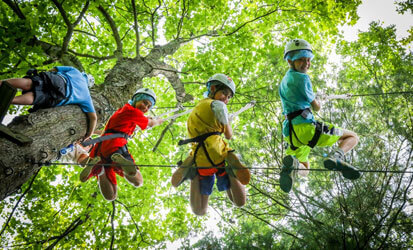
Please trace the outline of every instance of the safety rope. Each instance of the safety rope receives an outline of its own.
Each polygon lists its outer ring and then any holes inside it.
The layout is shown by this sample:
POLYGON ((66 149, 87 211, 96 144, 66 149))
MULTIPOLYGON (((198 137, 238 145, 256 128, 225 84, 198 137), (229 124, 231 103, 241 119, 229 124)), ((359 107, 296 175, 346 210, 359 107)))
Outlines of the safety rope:
MULTIPOLYGON (((328 99, 350 99, 346 97, 350 95, 350 98, 356 97, 375 96, 396 95, 409 94, 413 94, 413 91, 401 91, 399 92, 395 92, 377 93, 357 94, 346 94, 334 95, 330 95, 327 97, 332 97, 328 99), (336 97, 338 98, 333 98, 336 97)), ((265 103, 277 103, 281 101, 279 100, 266 100, 264 101, 255 101, 256 104, 265 103)), ((227 106, 236 105, 245 105, 251 102, 234 102, 232 103, 227 104, 227 106)), ((155 107, 152 109, 170 109, 170 108, 174 109, 177 107, 165 106, 161 106, 159 107, 155 107)), ((181 107, 187 108, 194 107, 195 107, 195 105, 185 105, 181 107)))
POLYGON ((157 119, 163 116, 165 116, 171 113, 185 109, 184 108, 183 106, 179 106, 181 107, 178 107, 169 111, 156 116, 153 118, 157 119))
MULTIPOLYGON (((216 167, 210 166, 206 167, 202 166, 184 166, 172 165, 152 164, 114 164, 117 166, 131 166, 149 168, 153 167, 154 168, 174 168, 178 167, 183 168, 209 169, 213 168, 220 169, 225 169, 225 167, 216 167)), ((367 169, 365 170, 359 169, 358 172, 371 173, 406 173, 413 174, 413 171, 390 170, 371 170, 367 169)), ((115 165, 112 163, 93 164, 85 163, 87 164, 71 163, 66 163, 52 163, 46 164, 46 166, 57 165, 55 166, 62 165, 68 166, 75 165, 80 166, 95 165, 108 166, 115 165)), ((307 171, 332 172, 340 172, 340 170, 322 169, 312 168, 310 169, 304 169, 307 171)), ((250 167, 249 170, 254 169, 277 170, 281 169, 278 167, 250 167)), ((294 168, 291 170, 304 170, 299 168, 294 168)), ((34 163, 42 165, 46 163, 34 163)), ((233 167, 236 169, 238 168, 233 167)))
MULTIPOLYGON (((246 105, 240 109, 232 114, 229 114, 229 115, 230 121, 241 113, 248 109, 255 106, 256 102, 254 100, 244 104, 246 105)), ((185 111, 168 117, 162 119, 165 120, 170 120, 175 119, 186 114, 187 114, 191 113, 193 109, 190 109, 185 111)), ((176 111, 181 110, 184 108, 182 107, 178 108, 174 108, 174 109, 170 111, 157 116, 155 117, 157 118, 161 117, 176 111)))

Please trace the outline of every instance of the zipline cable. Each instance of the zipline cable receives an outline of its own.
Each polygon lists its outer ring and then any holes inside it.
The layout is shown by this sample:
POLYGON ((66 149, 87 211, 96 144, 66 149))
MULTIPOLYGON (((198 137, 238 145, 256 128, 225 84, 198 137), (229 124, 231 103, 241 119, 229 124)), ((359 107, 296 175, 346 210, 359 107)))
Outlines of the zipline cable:
MULTIPOLYGON (((153 167, 154 168, 174 168, 178 167, 178 165, 174 165, 150 164, 115 164, 111 163, 93 164, 85 163, 87 164, 71 163, 67 163, 62 162, 64 163, 54 163, 46 164, 46 166, 55 165, 76 165, 81 166, 94 165, 109 166, 113 165, 118 166, 131 166, 149 168, 153 167)), ((406 173, 413 174, 413 171, 390 170, 371 170, 368 169, 364 170, 360 169, 357 171, 361 172, 370 173, 406 173)), ((197 167, 191 166, 181 166, 181 168, 190 168, 209 169, 213 168, 220 169, 225 169, 225 167, 216 167, 208 166, 210 167, 195 166, 197 167)), ((307 171, 332 172, 340 172, 340 170, 320 169, 313 168, 311 169, 304 169, 307 171)), ((277 167, 250 167, 249 170, 254 169, 278 170, 281 168, 277 167)), ((35 163, 33 164, 45 165, 45 163, 35 163)), ((291 170, 304 170, 302 169, 294 168, 291 170)))
MULTIPOLYGON (((332 95, 326 96, 328 100, 329 99, 349 99, 355 97, 375 96, 396 95, 409 94, 413 94, 413 91, 400 91, 398 92, 375 93, 357 94, 350 94, 332 95)), ((265 101, 255 101, 256 104, 265 103, 276 103, 281 101, 279 100, 267 100, 265 101)), ((227 106, 236 105, 245 105, 251 102, 234 102, 232 103, 227 104, 227 106)), ((152 109, 176 109, 176 107, 168 106, 163 106, 159 107, 155 107, 152 109)), ((184 105, 181 107, 186 108, 196 107, 194 106, 196 105, 184 105)))

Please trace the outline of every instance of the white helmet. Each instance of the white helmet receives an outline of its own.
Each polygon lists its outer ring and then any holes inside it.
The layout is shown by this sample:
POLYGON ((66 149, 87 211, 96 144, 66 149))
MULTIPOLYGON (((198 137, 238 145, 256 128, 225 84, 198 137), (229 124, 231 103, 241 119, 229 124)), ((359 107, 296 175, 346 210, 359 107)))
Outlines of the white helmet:
POLYGON ((94 83, 95 83, 95 79, 94 79, 93 75, 89 74, 85 74, 87 75, 88 82, 88 86, 89 88, 93 87, 94 83))
POLYGON ((140 88, 142 89, 138 89, 132 97, 132 101, 134 97, 138 94, 145 94, 151 96, 154 100, 155 101, 154 106, 156 102, 156 95, 151 89, 145 88, 140 88))
POLYGON ((311 46, 306 40, 300 39, 294 39, 292 40, 286 44, 284 52, 284 60, 289 52, 301 50, 307 50, 311 52, 312 52, 312 50, 311 46))
POLYGON ((207 84, 212 81, 218 81, 225 85, 226 86, 231 90, 233 95, 235 95, 236 89, 235 84, 231 78, 224 74, 220 73, 218 73, 209 78, 207 84))

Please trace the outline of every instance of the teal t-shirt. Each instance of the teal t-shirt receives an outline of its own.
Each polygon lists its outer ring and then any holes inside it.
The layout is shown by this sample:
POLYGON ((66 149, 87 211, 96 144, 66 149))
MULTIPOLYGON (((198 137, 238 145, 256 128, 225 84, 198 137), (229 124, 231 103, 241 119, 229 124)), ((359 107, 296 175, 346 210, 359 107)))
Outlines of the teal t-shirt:
MULTIPOLYGON (((311 103, 315 98, 310 78, 307 74, 299 72, 293 69, 289 69, 282 80, 279 89, 279 93, 282 102, 283 114, 286 115, 295 111, 296 111, 311 107, 311 103)), ((294 118, 292 124, 311 123, 315 121, 314 117, 311 113, 306 119, 301 116, 294 118)), ((288 122, 287 118, 283 123, 283 136, 289 136, 288 122)))
POLYGON ((66 91, 66 96, 69 100, 64 100, 57 105, 58 106, 73 104, 79 105, 83 112, 95 112, 94 106, 88 87, 88 79, 86 74, 81 72, 75 68, 70 66, 59 66, 55 67, 59 73, 58 74, 65 78, 67 82, 66 91))

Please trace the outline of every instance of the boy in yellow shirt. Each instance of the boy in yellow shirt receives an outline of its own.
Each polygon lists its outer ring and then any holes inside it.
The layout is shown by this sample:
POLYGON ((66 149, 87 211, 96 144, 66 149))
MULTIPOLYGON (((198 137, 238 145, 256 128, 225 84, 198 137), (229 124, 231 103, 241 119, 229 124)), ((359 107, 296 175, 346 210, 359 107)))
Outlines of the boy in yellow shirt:
POLYGON ((216 74, 207 81, 207 97, 199 102, 192 111, 187 122, 187 128, 190 139, 181 141, 180 145, 188 143, 192 143, 192 151, 190 155, 173 175, 171 181, 173 186, 177 187, 189 176, 191 176, 190 197, 190 202, 192 210, 196 215, 205 215, 207 210, 209 197, 211 195, 216 176, 217 179, 217 186, 219 191, 226 191, 229 198, 236 206, 240 207, 244 205, 246 201, 245 189, 244 185, 248 184, 250 179, 250 172, 239 160, 221 136, 222 132, 227 140, 232 139, 232 130, 228 115, 228 111, 226 105, 235 93, 235 85, 231 78, 223 74, 216 74), (191 173, 193 163, 198 168, 191 173), (229 163, 229 167, 225 168, 225 161, 229 163))

